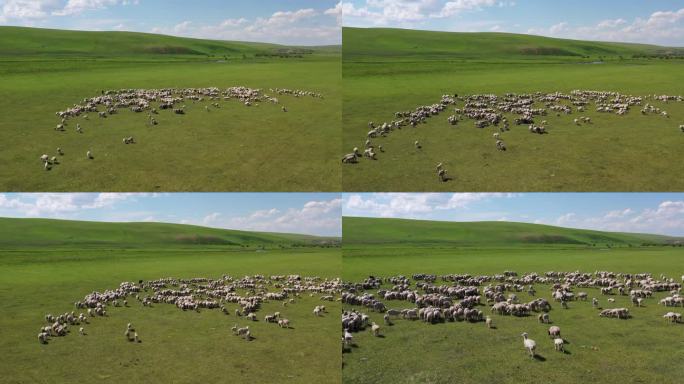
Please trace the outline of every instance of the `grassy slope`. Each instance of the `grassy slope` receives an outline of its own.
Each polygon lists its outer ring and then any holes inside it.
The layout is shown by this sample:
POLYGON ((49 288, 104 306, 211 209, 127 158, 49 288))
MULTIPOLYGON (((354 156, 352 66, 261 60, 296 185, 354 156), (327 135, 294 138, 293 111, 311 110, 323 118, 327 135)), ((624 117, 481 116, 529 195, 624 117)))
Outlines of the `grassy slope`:
MULTIPOLYGON (((681 367, 661 362, 663 354, 684 359, 679 327, 665 324, 660 316, 667 310, 656 303, 667 293, 658 293, 654 299, 648 299, 644 308, 633 308, 626 296, 615 296, 616 302, 608 306, 630 307, 634 317, 627 321, 599 319, 589 302, 572 302, 569 310, 562 310, 556 304, 550 314, 553 324, 561 327, 566 343, 566 355, 555 352, 546 332, 547 326, 538 323, 534 316, 526 318, 494 316, 495 329, 489 330, 482 323, 472 324, 464 322, 429 325, 419 322, 396 320, 393 326, 384 326, 384 338, 374 338, 366 331, 355 335, 356 348, 344 356, 343 383, 391 382, 399 384, 428 383, 564 383, 615 381, 635 383, 642 382, 678 383, 684 372, 681 367), (542 358, 534 361, 525 355, 519 334, 525 330, 531 338, 537 341, 537 352, 542 358)), ((520 239, 529 233, 562 235, 579 241, 586 241, 596 234, 616 242, 637 242, 662 237, 647 235, 598 232, 514 223, 452 223, 383 219, 363 219, 344 217, 343 275, 345 280, 358 281, 370 275, 387 276, 416 273, 489 275, 508 270, 526 272, 607 270, 633 273, 650 272, 678 278, 682 271, 682 249, 669 247, 615 247, 611 249, 576 247, 564 243, 539 245, 528 244, 520 239), (510 236, 519 229, 520 235, 510 236)), ((595 289, 586 289, 590 296, 599 298, 603 306, 608 307, 607 299, 595 289)), ((549 298, 550 287, 541 285, 537 287, 539 296, 549 298)), ((390 308, 401 308, 412 304, 400 301, 387 302, 390 308)), ((380 314, 367 312, 380 325, 383 321, 380 314)), ((522 291, 518 295, 523 302, 534 299, 522 291)))
POLYGON ((29 383, 84 382, 93 379, 112 382, 193 383, 200 381, 309 383, 314 382, 339 382, 340 357, 338 340, 327 336, 337 332, 339 304, 329 303, 330 314, 318 319, 311 315, 311 307, 321 303, 317 296, 305 297, 284 309, 279 302, 267 303, 259 314, 278 311, 291 320, 294 329, 287 331, 261 321, 249 324, 256 339, 248 343, 231 335, 230 328, 236 322, 246 326, 244 321, 233 316, 234 304, 228 305, 231 314, 227 316, 215 311, 183 312, 170 305, 158 305, 147 309, 131 298, 129 308, 109 308, 107 319, 93 319, 86 327, 88 336, 80 337, 75 327, 69 336, 51 341, 48 346, 36 343, 36 330, 46 312, 58 313, 73 310, 72 302, 93 291, 117 288, 120 282, 155 279, 170 276, 181 278, 200 277, 288 274, 334 278, 340 275, 340 249, 301 248, 268 250, 260 252, 221 245, 195 245, 191 247, 173 241, 173 236, 202 234, 247 244, 263 245, 268 248, 276 242, 292 243, 311 238, 306 236, 239 232, 178 225, 128 223, 113 224, 34 220, 1 220, 0 225, 0 300, 10 315, 0 318, 0 348, 6 356, 0 368, 0 383, 29 383), (125 342, 120 333, 127 322, 134 322, 144 342, 136 345, 125 342), (60 246, 65 239, 69 239, 68 248, 60 246), (91 246, 106 243, 108 248, 91 246))
POLYGON ((68 57, 72 56, 83 57, 116 58, 138 56, 149 58, 154 57, 158 58, 204 56, 235 56, 245 54, 253 55, 257 53, 268 52, 280 46, 272 44, 196 39, 145 33, 131 32, 99 32, 63 30, 0 26, 0 56, 5 58, 12 57, 68 57))
POLYGON ((345 61, 360 60, 408 58, 413 57, 422 59, 431 58, 467 59, 518 58, 561 57, 570 58, 597 57, 601 56, 610 57, 665 53, 673 53, 684 54, 684 49, 641 44, 597 42, 561 39, 530 35, 503 33, 462 33, 383 28, 354 28, 344 27, 343 32, 343 52, 345 61))
POLYGON ((267 246, 291 246, 296 245, 309 246, 337 239, 305 235, 269 233, 219 229, 189 225, 162 223, 120 223, 38 219, 0 218, 0 247, 9 248, 32 246, 41 247, 68 246, 74 248, 101 246, 121 248, 168 247, 190 245, 267 246))
POLYGON ((536 224, 509 222, 451 222, 396 219, 388 219, 345 217, 343 221, 344 244, 352 246, 369 245, 424 246, 456 246, 460 247, 517 246, 543 245, 556 246, 586 246, 594 244, 603 245, 640 245, 644 243, 665 244, 684 239, 658 235, 619 233, 567 228, 536 224))
MULTIPOLYGON (((683 136, 677 128, 684 117, 684 103, 655 103, 669 112, 669 119, 640 115, 636 109, 623 117, 589 111, 584 114, 592 119, 593 126, 575 127, 572 122, 573 115, 557 117, 551 113, 548 117, 550 135, 537 136, 515 126, 503 136, 508 148, 506 153, 497 152, 491 138, 495 128, 475 129, 471 120, 454 127, 447 123, 447 111, 415 129, 404 129, 375 141, 386 149, 375 161, 362 161, 356 165, 343 167, 343 189, 347 191, 618 191, 678 191, 684 186, 669 164, 681 161, 679 147, 683 136), (454 181, 441 184, 432 170, 438 162, 444 163, 454 181), (416 139, 422 143, 423 151, 416 151, 412 144, 416 139)), ((569 92, 574 89, 613 90, 635 95, 664 94, 681 95, 681 88, 675 85, 684 81, 684 60, 637 59, 606 57, 603 65, 582 64, 598 57, 531 55, 508 54, 494 38, 499 38, 514 47, 514 40, 534 40, 538 46, 547 41, 571 50, 574 45, 604 45, 604 43, 580 42, 519 35, 457 34, 395 30, 355 29, 344 28, 343 56, 344 97, 343 126, 344 151, 363 146, 369 121, 380 122, 393 120, 393 113, 437 102, 440 95, 447 94, 554 92, 569 92), (417 55, 399 45, 397 36, 435 38, 437 42, 427 48, 442 53, 417 55), (483 36, 494 41, 491 46, 471 41, 483 36), (373 40, 375 34, 395 36, 386 40, 373 40), (366 40, 373 50, 366 51, 366 40), (382 54, 395 55, 386 60, 382 54)), ((655 48, 628 45, 634 50, 655 48)))

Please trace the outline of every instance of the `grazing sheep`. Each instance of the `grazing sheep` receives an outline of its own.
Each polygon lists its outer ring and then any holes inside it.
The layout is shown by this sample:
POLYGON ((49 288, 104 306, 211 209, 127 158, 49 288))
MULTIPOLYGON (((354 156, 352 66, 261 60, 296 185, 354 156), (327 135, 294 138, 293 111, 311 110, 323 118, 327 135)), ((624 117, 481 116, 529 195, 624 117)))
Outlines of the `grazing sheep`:
POLYGON ((278 320, 278 323, 279 327, 284 328, 290 328, 290 323, 288 319, 283 318, 283 319, 278 320))
POLYGON ((84 330, 84 329, 85 328, 81 327, 79 329, 79 334, 83 336, 84 334, 85 336, 84 330))
POLYGON ((88 150, 86 155, 87 159, 94 159, 92 152, 89 150, 88 150))
POLYGON ((547 313, 542 313, 538 315, 538 319, 539 323, 549 324, 550 322, 549 314, 547 313))
POLYGON ((491 317, 487 315, 485 321, 487 328, 491 329, 493 325, 493 321, 491 317))
POLYGON ((415 148, 417 149, 421 149, 422 147, 420 143, 418 143, 420 142, 416 140, 414 143, 415 148))
POLYGON ((564 352, 564 340, 561 338, 559 337, 554 339, 554 347, 556 351, 564 352))
POLYGON ((561 332, 560 327, 556 326, 551 326, 548 330, 548 335, 552 337, 552 338, 556 338, 561 336, 561 332))

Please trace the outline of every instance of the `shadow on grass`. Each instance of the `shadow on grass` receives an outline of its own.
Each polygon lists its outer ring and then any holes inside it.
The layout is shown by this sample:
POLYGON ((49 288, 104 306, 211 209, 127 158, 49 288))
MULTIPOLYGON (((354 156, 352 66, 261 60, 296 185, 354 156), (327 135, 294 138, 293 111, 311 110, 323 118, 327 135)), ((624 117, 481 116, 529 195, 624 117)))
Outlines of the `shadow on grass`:
POLYGON ((536 354, 534 355, 534 359, 541 362, 545 362, 547 359, 544 357, 540 355, 536 354))

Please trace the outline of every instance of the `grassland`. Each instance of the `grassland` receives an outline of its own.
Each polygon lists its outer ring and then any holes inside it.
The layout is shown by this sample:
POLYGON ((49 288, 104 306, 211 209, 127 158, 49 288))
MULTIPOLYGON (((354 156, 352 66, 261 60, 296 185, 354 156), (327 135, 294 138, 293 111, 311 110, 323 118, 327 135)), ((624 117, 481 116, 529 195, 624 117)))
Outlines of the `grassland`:
MULTIPOLYGON (((365 332, 354 334, 356 347, 344 355, 343 383, 391 382, 396 383, 549 383, 564 383, 612 381, 630 383, 652 382, 677 383, 684 372, 681 366, 669 362, 684 357, 682 350, 681 326, 663 322, 662 315, 669 310, 656 303, 666 293, 659 293, 642 308, 633 308, 627 296, 616 296, 613 305, 595 289, 585 289, 591 297, 598 297, 604 307, 629 307, 633 316, 629 321, 599 318, 589 302, 571 302, 565 311, 556 303, 550 314, 553 324, 561 327, 567 353, 556 353, 546 332, 547 326, 539 324, 535 317, 493 316, 496 329, 487 329, 483 323, 456 322, 431 325, 403 320, 395 320, 393 326, 383 326, 384 338, 376 338, 365 332), (524 330, 537 342, 539 359, 531 359, 525 353, 520 335, 524 330)), ((670 245, 683 239, 648 235, 607 233, 514 223, 458 223, 352 218, 344 217, 343 275, 344 281, 359 281, 369 276, 410 276, 415 273, 490 275, 510 270, 519 272, 576 271, 652 272, 657 278, 661 274, 678 279, 682 272, 683 249, 670 245), (542 244, 529 240, 533 238, 556 239, 542 244)), ((538 297, 550 298, 550 286, 537 285, 538 297)), ((401 308, 409 305, 402 301, 385 302, 389 308, 401 308)), ((382 315, 365 310, 375 322, 382 324, 382 315)), ((518 295, 525 303, 533 298, 522 291, 518 295)), ((480 307, 487 315, 490 310, 480 307)))
POLYGON ((180 278, 234 276, 261 274, 300 274, 304 276, 338 277, 340 272, 340 249, 326 249, 315 245, 325 240, 306 236, 253 233, 159 224, 121 224, 42 221, 0 220, 3 230, 15 226, 22 235, 0 231, 0 299, 3 303, 1 350, 4 362, 0 367, 0 383, 108 382, 193 383, 199 382, 280 382, 285 383, 340 382, 340 357, 338 339, 329 335, 337 334, 339 305, 330 302, 328 315, 316 319, 310 310, 321 301, 316 297, 303 297, 299 302, 284 308, 277 302, 266 303, 261 311, 279 311, 291 320, 294 329, 284 330, 261 321, 250 324, 255 340, 247 342, 232 335, 230 329, 237 320, 233 314, 226 316, 215 310, 183 312, 170 305, 159 305, 146 309, 134 301, 130 308, 109 308, 108 318, 95 318, 87 327, 87 336, 79 336, 74 328, 69 336, 52 339, 48 345, 38 344, 36 335, 45 314, 72 311, 74 301, 95 290, 114 289, 123 281, 148 280, 171 276, 180 278), (134 344, 125 341, 121 331, 132 321, 141 335, 142 343, 134 344), (179 238, 220 238, 226 241, 208 244, 173 241, 179 238))
MULTIPOLYGON (((437 103, 442 94, 459 94, 563 92, 579 89, 614 91, 641 96, 652 94, 682 95, 680 84, 684 79, 682 49, 642 45, 587 42, 495 33, 448 33, 404 30, 343 28, 343 141, 346 152, 355 147, 363 147, 369 120, 376 123, 394 120, 394 112, 412 110, 419 106, 437 103)), ((433 191, 446 190, 469 191, 679 191, 684 187, 670 165, 681 161, 681 154, 677 149, 683 137, 677 126, 684 123, 684 103, 654 103, 668 111, 670 119, 642 115, 634 109, 624 116, 594 112, 592 107, 585 115, 593 120, 592 126, 575 127, 572 123, 572 116, 548 116, 549 135, 538 136, 515 126, 503 136, 509 149, 504 153, 498 153, 491 139, 493 128, 475 129, 470 120, 453 127, 446 120, 451 113, 445 112, 414 129, 404 129, 374 141, 385 148, 376 161, 365 161, 343 168, 343 190, 348 191, 433 191), (437 162, 443 162, 454 180, 441 184, 433 171, 437 162), (415 139, 421 142, 423 149, 417 152, 413 146, 415 139)))
POLYGON ((335 47, 288 47, 265 44, 213 41, 134 33, 61 31, 10 27, 0 27, 0 74, 4 80, 0 95, 5 113, 0 116, 0 130, 7 145, 1 154, 0 189, 7 191, 218 191, 333 191, 340 189, 339 168, 336 159, 340 143, 340 116, 341 104, 339 50, 335 47), (284 114, 278 106, 265 104, 248 108, 236 102, 224 102, 218 110, 206 112, 202 104, 187 103, 186 115, 179 116, 165 110, 158 116, 159 126, 149 126, 145 115, 126 111, 107 119, 73 120, 62 133, 52 130, 59 122, 54 113, 108 89, 211 87, 226 88, 239 85, 266 90, 276 87, 320 92, 325 99, 279 97, 289 112, 284 114), (46 173, 37 158, 43 153, 53 154, 59 146, 66 152, 61 164, 46 173), (138 144, 124 147, 120 140, 133 135, 138 144), (87 161, 85 152, 93 150, 95 161, 87 161), (76 122, 81 124, 84 134, 75 132, 76 122))

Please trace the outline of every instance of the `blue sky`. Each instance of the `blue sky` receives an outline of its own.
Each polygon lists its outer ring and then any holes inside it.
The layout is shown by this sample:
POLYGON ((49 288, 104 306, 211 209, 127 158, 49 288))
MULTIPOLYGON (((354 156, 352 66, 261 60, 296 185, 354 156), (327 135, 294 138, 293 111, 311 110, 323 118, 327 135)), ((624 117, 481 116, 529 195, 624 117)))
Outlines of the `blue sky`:
POLYGON ((554 225, 567 227, 629 232, 654 233, 684 236, 684 193, 531 193, 519 194, 497 193, 416 193, 412 194, 392 193, 348 193, 343 195, 342 210, 344 216, 385 217, 451 221, 514 221, 554 225))
POLYGON ((339 7, 336 0, 266 0, 252 1, 230 0, 16 0, 0 0, 0 25, 11 25, 83 30, 119 30, 161 33, 180 36, 228 40, 255 41, 303 45, 339 44, 341 40, 339 25, 339 7))
POLYGON ((684 2, 680 0, 573 0, 569 1, 547 0, 345 0, 343 4, 343 25, 361 27, 395 27, 446 31, 479 32, 493 31, 537 34, 547 36, 595 40, 639 42, 675 46, 684 46, 684 2))
POLYGON ((330 236, 341 236, 341 200, 339 194, 323 193, 178 193, 165 194, 119 193, 8 193, 0 195, 0 217, 35 217, 93 221, 138 222, 146 221, 191 224, 220 228, 310 234, 330 236))

